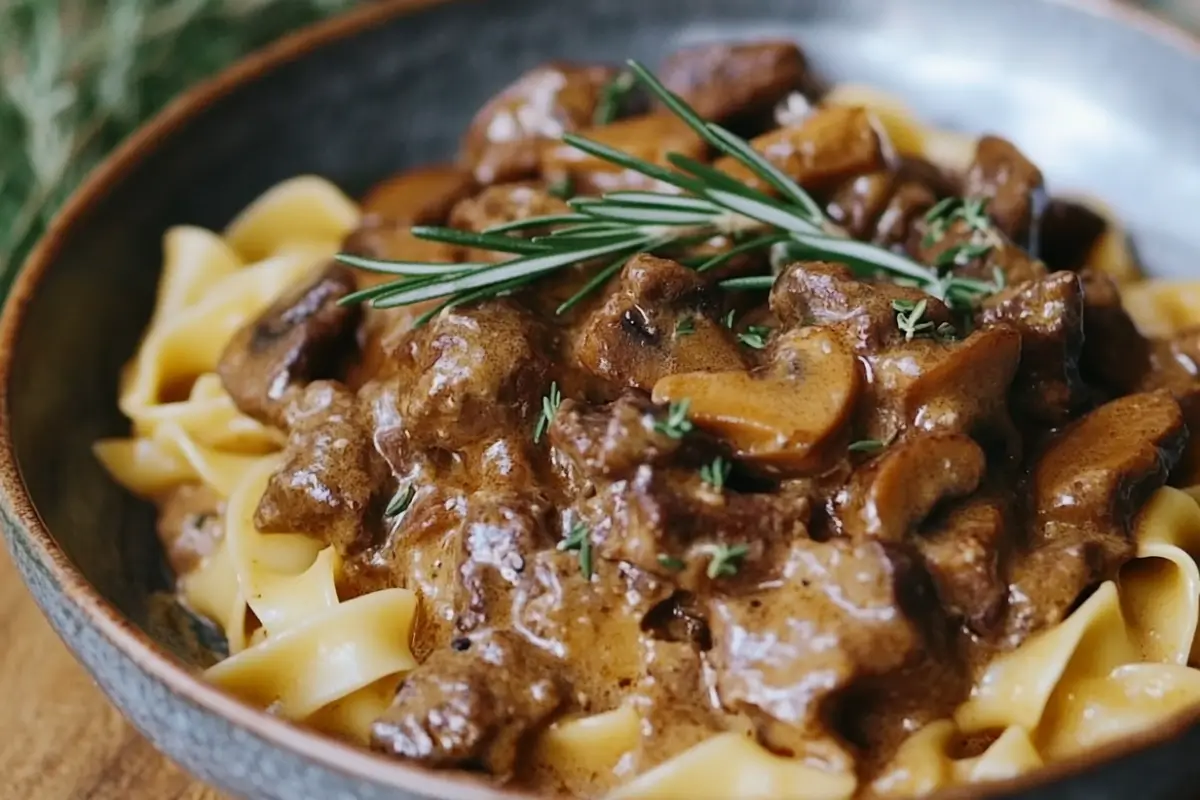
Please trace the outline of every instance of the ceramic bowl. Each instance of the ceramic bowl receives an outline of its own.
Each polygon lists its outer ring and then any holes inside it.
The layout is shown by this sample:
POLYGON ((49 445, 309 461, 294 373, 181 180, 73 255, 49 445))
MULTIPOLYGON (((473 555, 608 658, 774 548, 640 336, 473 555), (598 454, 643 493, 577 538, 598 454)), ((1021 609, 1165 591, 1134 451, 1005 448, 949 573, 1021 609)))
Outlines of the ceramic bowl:
MULTIPOLYGON (((204 780, 254 800, 505 797, 472 777, 430 772, 338 744, 247 707, 201 682, 195 672, 205 656, 164 595, 170 583, 153 531, 153 512, 113 484, 90 454, 91 441, 127 430, 115 404, 118 368, 129 358, 149 317, 160 263, 161 234, 171 224, 190 223, 218 229, 263 189, 296 173, 322 173, 354 194, 396 169, 450 155, 475 108, 521 71, 549 58, 618 59, 632 54, 651 62, 680 43, 709 39, 795 35, 826 78, 861 80, 899 93, 936 124, 1008 135, 1029 152, 1057 190, 1087 190, 1107 199, 1130 225, 1146 262, 1158 274, 1186 274, 1200 255, 1200 227, 1194 224, 1200 186, 1200 43, 1150 17, 1096 0, 754 0, 456 0, 396 0, 372 5, 284 40, 181 97, 110 157, 72 198, 18 276, 0 322, 0 480, 4 534, 20 570, 54 627, 117 705, 154 744, 204 780)), ((1200 782, 1200 732, 1193 717, 996 791, 1031 798, 1176 797, 1200 782)))

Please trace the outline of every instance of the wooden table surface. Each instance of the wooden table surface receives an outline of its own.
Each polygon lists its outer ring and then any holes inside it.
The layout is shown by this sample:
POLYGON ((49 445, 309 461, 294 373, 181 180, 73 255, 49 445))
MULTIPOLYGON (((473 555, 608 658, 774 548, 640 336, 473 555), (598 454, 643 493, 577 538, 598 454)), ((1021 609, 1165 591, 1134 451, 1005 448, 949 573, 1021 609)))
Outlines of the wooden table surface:
POLYGON ((226 796, 202 785, 161 755, 119 715, 53 632, 30 597, 4 549, 0 547, 0 688, 0 772, 5 788, 0 794, 23 800, 229 800, 226 796))

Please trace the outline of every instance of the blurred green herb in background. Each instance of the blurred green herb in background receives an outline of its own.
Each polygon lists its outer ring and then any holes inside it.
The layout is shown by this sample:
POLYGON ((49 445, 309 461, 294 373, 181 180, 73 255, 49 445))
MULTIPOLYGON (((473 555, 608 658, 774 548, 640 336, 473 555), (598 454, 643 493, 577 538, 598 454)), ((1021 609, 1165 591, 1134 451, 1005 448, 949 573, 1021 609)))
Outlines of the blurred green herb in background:
POLYGON ((351 6, 356 0, 0 0, 0 288, 6 288, 12 273, 62 201, 95 164, 141 122, 184 89, 248 52, 288 31, 351 6))

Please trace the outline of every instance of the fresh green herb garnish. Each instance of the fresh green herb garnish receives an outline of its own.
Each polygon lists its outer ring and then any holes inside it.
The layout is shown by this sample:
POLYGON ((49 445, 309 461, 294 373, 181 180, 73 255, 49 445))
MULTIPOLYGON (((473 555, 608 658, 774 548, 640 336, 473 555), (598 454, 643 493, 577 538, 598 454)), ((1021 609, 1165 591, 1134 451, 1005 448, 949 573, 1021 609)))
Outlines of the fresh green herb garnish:
POLYGON ((728 329, 733 329, 735 322, 735 310, 730 309, 723 318, 722 323, 728 329))
POLYGON ((676 572, 684 570, 687 567, 684 561, 676 557, 665 554, 658 554, 657 559, 658 563, 665 568, 676 572))
POLYGON ((896 311, 896 322, 899 329, 904 332, 906 341, 911 341, 916 337, 932 331, 935 327, 933 321, 921 321, 927 309, 927 302, 924 298, 916 302, 904 300, 894 300, 891 307, 896 311))
POLYGON ((623 102, 635 85, 636 81, 634 74, 627 70, 623 70, 607 84, 603 87, 600 98, 593 116, 593 125, 600 126, 610 124, 619 117, 623 102))
POLYGON ((717 455, 712 462, 701 467, 699 474, 703 482, 719 492, 723 490, 726 480, 732 471, 732 464, 722 457, 717 455))
POLYGON ((561 394, 556 382, 552 382, 548 393, 543 399, 541 412, 534 433, 534 442, 539 444, 541 438, 548 428, 557 412, 562 400, 561 394))
POLYGON ((674 333, 675 338, 679 338, 691 335, 695 333, 695 327, 694 318, 690 316, 685 316, 677 322, 674 333))
POLYGON ((744 544, 730 546, 722 544, 707 547, 706 551, 711 555, 706 573, 710 579, 714 579, 736 575, 738 571, 740 563, 749 552, 748 546, 744 544))
POLYGON ((937 326, 936 331, 937 338, 943 341, 952 341, 958 338, 957 330, 951 323, 943 322, 937 326))
POLYGON ((866 439, 853 442, 849 446, 848 450, 853 453, 864 453, 871 454, 880 452, 886 447, 886 443, 877 439, 866 439))
POLYGON ((752 325, 747 327, 746 331, 738 335, 738 339, 745 345, 754 349, 764 349, 767 345, 767 338, 770 334, 771 328, 767 326, 752 325))
MULTIPOLYGON (((560 269, 598 260, 609 264, 559 310, 561 314, 616 273, 628 258, 639 253, 668 252, 718 236, 749 235, 762 246, 786 247, 788 257, 831 260, 915 282, 921 289, 957 308, 969 308, 981 294, 992 291, 991 284, 946 276, 887 249, 851 239, 825 216, 819 204, 801 187, 744 140, 719 125, 705 121, 638 62, 629 61, 629 72, 716 151, 734 158, 773 190, 774 195, 759 191, 710 166, 675 153, 668 156, 669 167, 651 163, 611 147, 571 133, 562 138, 578 150, 681 191, 618 191, 599 197, 577 197, 569 201, 571 213, 518 220, 477 233, 421 225, 411 230, 417 238, 512 254, 508 261, 463 263, 396 262, 344 254, 337 256, 342 262, 363 269, 396 275, 397 279, 345 296, 341 304, 368 302, 379 308, 409 305, 437 298, 443 302, 417 319, 419 325, 447 308, 509 293, 560 269), (551 231, 528 240, 508 234, 531 230, 551 231)), ((775 279, 769 275, 730 279, 719 284, 726 289, 770 289, 775 279)))
POLYGON ((690 399, 685 398, 678 402, 671 403, 668 408, 668 413, 665 419, 656 421, 653 426, 654 430, 674 439, 681 439, 694 428, 688 416, 690 405, 690 399))
POLYGON ((397 517, 406 511, 411 504, 416 492, 414 487, 411 483, 399 488, 385 509, 384 516, 389 519, 397 517))
POLYGON ((593 575, 592 549, 589 528, 581 522, 576 522, 566 536, 557 546, 558 551, 577 551, 582 574, 589 581, 593 575))

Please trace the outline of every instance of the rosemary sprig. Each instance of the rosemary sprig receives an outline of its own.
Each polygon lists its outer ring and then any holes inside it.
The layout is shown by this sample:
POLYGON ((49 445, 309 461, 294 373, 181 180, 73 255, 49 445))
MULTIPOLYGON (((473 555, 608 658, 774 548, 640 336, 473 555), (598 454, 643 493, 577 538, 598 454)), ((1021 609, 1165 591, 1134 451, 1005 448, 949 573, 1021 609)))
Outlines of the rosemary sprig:
POLYGON ((557 412, 562 400, 561 393, 556 382, 552 382, 547 395, 542 398, 542 409, 534 431, 534 442, 539 443, 552 421, 557 412))
POLYGON ((702 481, 713 488, 717 492, 721 492, 732 470, 732 464, 721 456, 716 456, 712 462, 701 467, 699 473, 702 481))
POLYGON ((848 448, 849 452, 854 453, 872 454, 880 452, 887 446, 884 441, 876 439, 865 439, 852 442, 848 448))
POLYGON ((594 574, 591 542, 589 529, 583 522, 576 522, 565 537, 557 546, 558 551, 577 551, 581 570, 586 580, 590 580, 594 574))
POLYGON ((386 507, 384 513, 385 518, 392 519, 401 515, 409 508, 416 493, 415 487, 411 483, 399 488, 386 507))
POLYGON ((741 562, 749 552, 748 545, 740 544, 731 546, 720 544, 704 548, 710 555, 710 560, 706 572, 710 579, 714 579, 736 575, 741 562))
POLYGON ((600 99, 593 116, 593 123, 596 127, 609 124, 617 119, 621 111, 622 104, 635 85, 635 77, 630 71, 623 70, 603 87, 600 99))
MULTIPOLYGON (((789 257, 833 260, 909 282, 956 307, 968 308, 993 285, 946 276, 889 250, 851 239, 823 213, 819 204, 802 188, 744 140, 720 126, 705 121, 638 62, 628 61, 629 73, 712 147, 736 160, 777 194, 761 192, 706 164, 678 154, 668 155, 669 166, 651 163, 614 148, 574 134, 564 134, 563 141, 584 153, 681 190, 677 193, 625 190, 598 197, 578 197, 569 201, 572 212, 508 223, 478 234, 424 226, 412 229, 416 237, 512 254, 514 258, 498 263, 445 264, 403 263, 340 256, 341 260, 360 268, 406 276, 343 298, 343 303, 368 301, 380 308, 407 305, 435 298, 448 298, 430 314, 444 308, 516 290, 552 271, 601 259, 609 264, 557 310, 562 314, 614 275, 630 256, 644 252, 671 252, 721 235, 734 238, 734 247, 697 265, 700 270, 712 269, 738 254, 759 248, 783 249, 789 257), (551 230, 532 239, 519 239, 509 234, 530 229, 551 230)), ((754 276, 721 282, 724 289, 770 289, 772 276, 754 276)), ((983 212, 972 205, 972 219, 983 212)))
POLYGON ((688 417, 691 399, 685 398, 677 402, 671 403, 668 408, 668 414, 666 419, 654 421, 653 429, 673 439, 681 439, 693 429, 693 424, 688 417))

